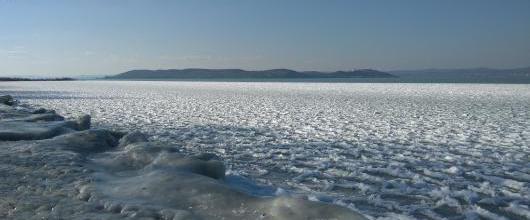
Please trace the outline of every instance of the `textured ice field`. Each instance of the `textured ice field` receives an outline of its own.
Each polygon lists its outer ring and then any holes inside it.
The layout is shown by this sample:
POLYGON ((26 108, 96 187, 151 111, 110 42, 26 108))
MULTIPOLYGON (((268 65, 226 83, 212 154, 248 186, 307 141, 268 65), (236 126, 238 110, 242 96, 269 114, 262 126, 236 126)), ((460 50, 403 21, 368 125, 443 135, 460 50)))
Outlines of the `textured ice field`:
POLYGON ((227 160, 230 175, 245 177, 261 184, 281 188, 288 192, 304 195, 311 199, 336 203, 350 207, 373 218, 432 219, 530 219, 530 85, 433 84, 295 83, 202 82, 79 81, 72 82, 17 82, 0 84, 0 93, 9 93, 26 102, 57 110, 65 116, 75 116, 85 113, 91 114, 96 126, 140 130, 153 135, 157 139, 169 141, 188 152, 213 152, 227 160))

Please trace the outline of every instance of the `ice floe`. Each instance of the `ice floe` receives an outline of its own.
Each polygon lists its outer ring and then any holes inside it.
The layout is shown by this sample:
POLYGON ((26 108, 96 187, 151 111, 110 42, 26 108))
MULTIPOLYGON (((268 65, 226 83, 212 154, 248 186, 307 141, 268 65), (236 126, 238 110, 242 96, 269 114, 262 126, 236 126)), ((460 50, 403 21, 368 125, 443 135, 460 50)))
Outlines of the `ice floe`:
MULTIPOLYGON (((150 139, 171 142, 174 150, 183 155, 194 155, 204 152, 214 153, 224 161, 228 175, 248 179, 273 189, 280 188, 289 194, 342 205, 373 218, 447 219, 502 217, 509 219, 526 219, 530 200, 530 85, 460 84, 264 83, 236 82, 160 82, 80 81, 76 82, 47 82, 43 83, 21 82, 11 83, 0 89, 26 103, 57 109, 69 120, 85 113, 92 115, 94 125, 105 128, 138 130, 150 135, 150 139)), ((257 190, 258 194, 275 190, 257 190)))
POLYGON ((366 219, 362 216, 349 209, 333 204, 312 201, 287 195, 277 196, 273 195, 261 196, 249 194, 225 181, 225 166, 221 158, 211 153, 203 153, 192 155, 180 154, 178 148, 164 143, 149 141, 147 136, 139 132, 124 133, 101 129, 90 129, 90 117, 82 116, 78 120, 68 121, 56 114, 24 107, 3 106, 0 116, 0 218, 7 219, 218 219, 366 219))

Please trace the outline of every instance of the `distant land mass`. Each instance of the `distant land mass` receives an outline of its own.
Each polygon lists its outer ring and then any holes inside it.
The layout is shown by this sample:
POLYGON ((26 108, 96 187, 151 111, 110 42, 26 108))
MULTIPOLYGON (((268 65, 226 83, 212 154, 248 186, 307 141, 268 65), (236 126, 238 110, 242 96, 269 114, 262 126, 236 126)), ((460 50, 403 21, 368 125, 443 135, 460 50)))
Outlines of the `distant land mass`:
POLYGON ((301 72, 288 69, 277 69, 253 71, 238 69, 206 69, 193 68, 189 69, 179 69, 157 70, 132 70, 112 76, 107 76, 106 79, 292 79, 315 78, 395 78, 396 76, 389 73, 379 71, 370 69, 364 69, 349 71, 324 72, 310 71, 301 72))
POLYGON ((400 82, 444 82, 467 83, 530 83, 530 67, 526 67, 524 68, 501 69, 485 68, 453 69, 432 69, 410 70, 403 70, 389 71, 389 73, 398 76, 400 82))

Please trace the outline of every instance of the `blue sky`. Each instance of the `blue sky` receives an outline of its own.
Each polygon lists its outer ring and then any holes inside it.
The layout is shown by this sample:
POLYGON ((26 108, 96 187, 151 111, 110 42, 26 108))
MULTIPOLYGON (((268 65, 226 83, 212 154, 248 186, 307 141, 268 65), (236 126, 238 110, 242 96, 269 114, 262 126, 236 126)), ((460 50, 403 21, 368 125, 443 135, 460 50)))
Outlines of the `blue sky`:
POLYGON ((40 75, 112 74, 138 68, 147 69, 186 68, 190 67, 259 69, 280 68, 290 68, 300 70, 344 70, 356 68, 373 68, 382 70, 432 68, 494 67, 501 68, 530 66, 530 1, 526 0, 300 0, 166 0, 151 1, 129 0, 51 0, 47 1, 27 0, 0 0, 0 75, 32 74, 40 75))

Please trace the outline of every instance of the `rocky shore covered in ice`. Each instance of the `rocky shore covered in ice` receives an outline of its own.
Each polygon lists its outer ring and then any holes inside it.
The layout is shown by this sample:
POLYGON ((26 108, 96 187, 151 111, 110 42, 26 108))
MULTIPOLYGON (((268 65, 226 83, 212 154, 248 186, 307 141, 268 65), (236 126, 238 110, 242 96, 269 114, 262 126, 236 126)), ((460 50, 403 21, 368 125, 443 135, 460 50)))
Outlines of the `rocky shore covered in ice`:
POLYGON ((138 132, 127 133, 101 129, 90 128, 90 116, 86 115, 76 120, 67 120, 52 110, 42 109, 35 109, 30 106, 20 105, 10 96, 0 96, 0 219, 7 219, 366 219, 360 215, 344 207, 285 196, 259 197, 247 194, 227 184, 224 179, 225 169, 223 162, 215 155, 206 153, 193 156, 183 156, 175 146, 168 146, 159 142, 150 142, 146 136, 138 132))

